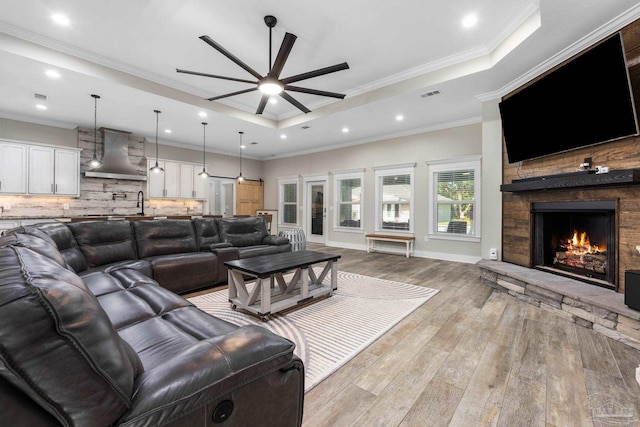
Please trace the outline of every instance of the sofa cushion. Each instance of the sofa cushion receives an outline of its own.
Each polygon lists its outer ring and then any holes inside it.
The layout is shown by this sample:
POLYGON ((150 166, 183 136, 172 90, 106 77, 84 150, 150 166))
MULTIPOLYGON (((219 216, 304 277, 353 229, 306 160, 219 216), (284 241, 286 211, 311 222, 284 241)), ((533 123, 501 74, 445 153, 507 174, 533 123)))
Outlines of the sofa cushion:
POLYGON ((0 247, 14 246, 18 246, 32 249, 34 251, 54 261, 62 267, 66 267, 66 263, 57 248, 54 241, 52 239, 45 235, 46 239, 26 234, 19 233, 10 235, 0 238, 0 247))
POLYGON ((214 218, 195 218, 193 220, 197 241, 198 250, 202 251, 209 250, 212 244, 219 244, 221 241, 218 229, 217 224, 214 218))
POLYGON ((0 247, 0 276, 2 280, 0 288, 0 376, 28 395, 55 417, 64 425, 94 425, 96 420, 109 426, 131 405, 130 398, 140 363, 130 346, 119 336, 95 297, 76 274, 30 249, 18 246, 0 247))
POLYGON ((68 226, 79 245, 86 260, 89 268, 113 263, 119 261, 137 259, 134 244, 133 235, 129 221, 84 221, 86 222, 69 223, 68 226))
POLYGON ((139 260, 126 260, 91 268, 77 274, 83 279, 85 275, 97 272, 111 273, 117 270, 126 269, 131 269, 140 272, 148 278, 153 278, 153 270, 150 262, 144 258, 139 260))
POLYGON ((222 241, 230 243, 234 246, 241 247, 259 245, 263 243, 263 239, 269 235, 263 217, 249 217, 247 218, 220 218, 216 220, 222 241))
POLYGON ((88 268, 85 258, 76 240, 71 231, 66 224, 60 223, 43 223, 22 227, 21 232, 25 234, 32 235, 41 238, 43 234, 53 240, 69 268, 76 272, 84 271, 88 268))
POLYGON ((168 220, 141 220, 132 222, 139 258, 147 258, 162 255, 177 254, 197 251, 195 231, 191 220, 168 220))
POLYGON ((177 293, 180 293, 213 285, 217 277, 217 260, 215 255, 210 252, 198 252, 194 253, 189 253, 159 256, 147 258, 153 269, 153 278, 162 286, 177 293))

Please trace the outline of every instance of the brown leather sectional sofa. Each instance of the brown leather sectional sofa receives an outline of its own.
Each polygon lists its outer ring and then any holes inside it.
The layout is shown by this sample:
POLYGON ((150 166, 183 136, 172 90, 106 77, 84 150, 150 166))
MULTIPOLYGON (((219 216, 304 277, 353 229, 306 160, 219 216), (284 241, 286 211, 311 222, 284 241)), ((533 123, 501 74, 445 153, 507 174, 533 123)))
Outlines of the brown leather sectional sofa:
POLYGON ((183 293, 227 282, 227 271, 225 261, 262 255, 292 251, 287 238, 269 235, 263 217, 244 218, 197 218, 190 220, 165 219, 129 221, 124 220, 106 221, 93 221, 70 223, 46 223, 23 227, 9 231, 37 235, 41 232, 52 238, 69 267, 81 276, 96 271, 110 272, 122 268, 135 269, 154 279, 162 286, 177 293, 183 293))
MULTIPOLYGON (((153 276, 167 281, 189 274, 194 283, 209 283, 209 279, 221 280, 216 250, 244 257, 256 252, 255 245, 233 247, 221 234, 203 230, 212 223, 183 220, 179 223, 155 220, 134 222, 118 221, 42 225, 16 230, 0 238, 0 419, 0 425, 23 426, 295 426, 301 424, 304 392, 304 366, 293 353, 294 343, 256 326, 239 327, 205 313, 170 290, 171 282, 160 286, 153 276), (214 263, 205 272, 197 271, 201 265, 214 263), (181 273, 170 272, 169 265, 175 265, 181 273), (194 241, 187 227, 193 227, 194 241)), ((185 290, 189 281, 184 280, 175 288, 185 290)), ((241 227, 225 224, 237 232, 241 227)))

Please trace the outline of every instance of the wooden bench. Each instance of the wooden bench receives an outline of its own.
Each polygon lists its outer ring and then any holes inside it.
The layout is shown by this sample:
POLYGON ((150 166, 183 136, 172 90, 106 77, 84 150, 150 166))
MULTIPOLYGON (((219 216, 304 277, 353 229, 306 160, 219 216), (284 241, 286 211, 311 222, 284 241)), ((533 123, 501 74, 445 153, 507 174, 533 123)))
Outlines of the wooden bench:
POLYGON ((415 238, 414 236, 398 236, 394 235, 374 234, 366 234, 367 244, 367 253, 375 251, 375 241, 381 241, 396 242, 405 243, 406 247, 405 255, 408 259, 412 255, 415 238))

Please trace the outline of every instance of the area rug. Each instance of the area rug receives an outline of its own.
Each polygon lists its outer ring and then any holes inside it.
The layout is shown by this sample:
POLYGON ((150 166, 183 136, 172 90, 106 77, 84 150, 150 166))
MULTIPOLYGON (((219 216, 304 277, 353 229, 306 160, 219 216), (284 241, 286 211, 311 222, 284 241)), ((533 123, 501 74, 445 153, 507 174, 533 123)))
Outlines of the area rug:
MULTIPOLYGON (((298 308, 274 314, 267 323, 256 317, 239 310, 235 311, 230 308, 226 289, 190 298, 189 301, 206 312, 237 325, 259 325, 294 342, 296 346, 295 354, 303 360, 305 367, 305 391, 309 391, 320 382, 338 369, 438 292, 434 289, 344 272, 338 272, 338 288, 331 297, 322 299, 298 308)), ((330 284, 330 277, 324 281, 330 284)))

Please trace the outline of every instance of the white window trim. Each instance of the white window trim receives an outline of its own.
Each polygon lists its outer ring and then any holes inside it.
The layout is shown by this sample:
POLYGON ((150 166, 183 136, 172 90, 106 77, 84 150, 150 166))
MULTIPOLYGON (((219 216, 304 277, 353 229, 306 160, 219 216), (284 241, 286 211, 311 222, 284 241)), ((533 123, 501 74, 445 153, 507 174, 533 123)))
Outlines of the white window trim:
POLYGON ((278 226, 281 227, 294 226, 298 226, 300 221, 300 185, 298 177, 293 178, 288 178, 278 179, 278 203, 279 211, 283 213, 278 216, 278 226), (285 184, 296 184, 296 223, 284 223, 284 195, 283 188, 285 184))
POLYGON ((352 172, 336 173, 333 174, 333 196, 334 194, 333 203, 333 227, 334 231, 353 233, 364 233, 364 197, 365 193, 364 178, 364 169, 352 172), (338 185, 339 181, 349 179, 356 179, 360 179, 361 186, 360 207, 360 227, 344 227, 339 225, 340 203, 339 198, 340 194, 338 185))
POLYGON ((430 182, 431 193, 428 198, 429 200, 429 206, 428 239, 436 239, 457 241, 480 242, 481 238, 481 156, 469 156, 461 158, 430 161, 426 162, 428 167, 428 174, 430 182), (463 169, 473 169, 475 182, 474 187, 474 193, 475 203, 474 210, 475 234, 471 235, 457 236, 450 233, 440 233, 434 232, 436 218, 434 218, 435 198, 437 195, 437 181, 434 177, 435 173, 453 171, 463 169))
POLYGON ((388 234, 409 235, 413 235, 415 219, 414 215, 415 201, 414 193, 415 189, 414 170, 417 163, 407 163, 407 164, 388 166, 382 166, 374 167, 375 175, 375 232, 383 232, 388 234), (411 200, 410 207, 409 230, 388 230, 382 228, 382 218, 380 209, 381 203, 381 177, 391 175, 410 175, 410 194, 411 200))

